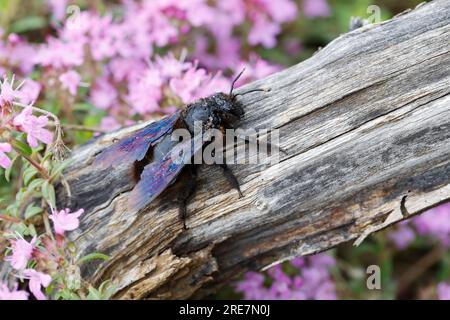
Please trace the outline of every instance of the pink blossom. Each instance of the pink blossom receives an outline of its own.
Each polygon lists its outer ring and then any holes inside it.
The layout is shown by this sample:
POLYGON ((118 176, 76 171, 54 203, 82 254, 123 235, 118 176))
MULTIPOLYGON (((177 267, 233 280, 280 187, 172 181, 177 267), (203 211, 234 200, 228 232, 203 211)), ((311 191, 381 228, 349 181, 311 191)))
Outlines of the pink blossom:
POLYGON ((437 287, 437 291, 438 299, 441 300, 450 300, 450 284, 442 282, 443 283, 439 283, 437 287))
POLYGON ((28 80, 25 80, 24 84, 21 88, 18 93, 18 98, 21 103, 26 104, 30 104, 37 100, 38 97, 40 93, 41 87, 40 83, 37 82, 30 79, 26 79, 28 80))
POLYGON ((61 81, 62 85, 63 88, 68 90, 71 95, 74 96, 77 94, 77 89, 81 81, 81 76, 75 71, 71 70, 69 71, 64 73, 59 76, 59 80, 61 81))
POLYGON ((45 300, 47 299, 43 292, 41 291, 41 287, 45 287, 44 288, 48 287, 52 280, 50 276, 44 273, 39 272, 33 269, 26 269, 23 273, 25 278, 29 280, 29 288, 37 300, 45 300))
POLYGON ((234 68, 241 60, 241 42, 239 39, 231 37, 226 38, 222 38, 221 41, 216 44, 217 48, 215 52, 212 53, 208 52, 209 48, 209 39, 206 37, 198 36, 196 40, 195 57, 204 65, 209 68, 218 69, 234 68))
POLYGON ((208 76, 198 88, 195 93, 194 98, 197 99, 204 97, 209 96, 217 92, 227 92, 231 85, 229 80, 222 76, 221 72, 219 72, 213 76, 208 76))
MULTIPOLYGON (((154 31, 150 35, 150 40, 160 47, 164 47, 168 44, 170 40, 178 35, 178 31, 176 27, 171 24, 170 20, 161 15, 155 15, 153 18, 152 28, 154 31)), ((140 35, 139 33, 136 35, 140 35)))
POLYGON ((303 9, 305 16, 310 17, 325 17, 330 15, 331 11, 329 6, 327 0, 303 0, 303 9))
POLYGON ((413 230, 408 226, 408 222, 402 222, 397 229, 389 233, 388 236, 389 239, 394 242, 394 243, 398 249, 404 249, 414 240, 416 236, 413 230))
POLYGON ((47 0, 47 4, 52 12, 53 16, 56 20, 63 20, 66 14, 66 9, 68 2, 68 0, 47 0))
POLYGON ((94 60, 101 61, 104 59, 109 58, 116 54, 114 33, 112 34, 107 31, 113 27, 112 22, 112 17, 109 13, 106 16, 100 17, 92 15, 89 16, 89 23, 90 27, 88 31, 90 35, 90 45, 92 56, 94 60))
POLYGON ((148 67, 143 61, 139 60, 119 58, 115 58, 110 61, 108 67, 109 71, 112 75, 114 81, 119 82, 126 80, 132 81, 139 77, 137 76, 142 74, 142 70, 144 70, 148 67))
POLYGON ((5 258, 5 260, 10 262, 13 268, 17 270, 21 270, 25 268, 32 255, 33 251, 35 247, 36 237, 33 237, 31 241, 29 242, 22 238, 16 240, 12 240, 12 255, 5 258))
POLYGON ((302 299, 300 300, 315 299, 324 300, 337 299, 336 290, 333 280, 330 276, 329 269, 335 265, 335 261, 333 257, 325 254, 321 254, 304 258, 297 258, 292 261, 291 265, 298 268, 299 274, 292 276, 286 274, 283 269, 281 264, 275 266, 271 268, 265 273, 260 273, 250 272, 245 275, 243 280, 239 281, 236 285, 236 290, 243 293, 245 299, 302 299), (269 281, 265 281, 266 279, 265 274, 269 281))
POLYGON ((440 240, 444 246, 450 246, 450 203, 448 203, 435 208, 431 209, 424 213, 416 217, 412 221, 412 223, 415 227, 419 235, 426 236, 430 236, 436 238, 440 240))
POLYGON ((277 39, 276 41, 276 36, 280 33, 281 29, 279 24, 269 21, 267 18, 261 17, 255 21, 253 26, 249 33, 248 40, 251 45, 256 45, 261 44, 267 48, 272 48, 276 45, 277 39))
POLYGON ((101 78, 96 81, 95 85, 91 91, 90 100, 95 107, 102 109, 108 109, 114 106, 117 102, 118 95, 116 90, 112 84, 105 78, 101 78))
POLYGON ((80 41, 75 42, 75 41, 66 42, 66 41, 60 39, 50 38, 45 45, 41 46, 37 53, 35 58, 35 62, 44 66, 50 66, 56 69, 61 69, 67 67, 71 67, 78 66, 82 64, 84 60, 84 53, 83 49, 84 43, 80 41))
POLYGON ((161 86, 163 82, 162 81, 160 71, 154 68, 152 68, 145 71, 144 75, 137 80, 130 83, 129 88, 129 93, 126 98, 127 100, 136 112, 142 114, 158 111, 160 109, 159 105, 159 101, 162 97, 161 86))
POLYGON ((17 98, 18 94, 17 89, 13 89, 14 77, 12 78, 10 82, 9 83, 6 77, 5 77, 3 81, 4 82, 0 82, 0 107, 5 105, 8 104, 12 104, 15 98, 17 98))
POLYGON ((207 77, 206 70, 202 69, 196 69, 196 67, 191 67, 181 78, 174 78, 168 83, 173 92, 177 94, 181 99, 185 103, 189 103, 196 99, 195 90, 200 87, 200 85, 207 77))
POLYGON ((109 116, 102 118, 100 126, 101 129, 109 131, 113 131, 118 129, 122 126, 114 119, 116 118, 109 116))
POLYGON ((184 58, 178 59, 177 60, 174 56, 172 52, 167 55, 162 57, 157 55, 156 59, 156 63, 157 67, 161 70, 161 76, 167 79, 181 76, 183 72, 187 70, 191 67, 191 63, 184 61, 184 58))
POLYGON ((264 4, 265 8, 274 21, 281 23, 283 22, 287 22, 291 21, 295 19, 297 15, 297 8, 295 2, 288 0, 279 0, 275 1, 271 0, 261 0, 264 4))
POLYGON ((0 166, 4 168, 5 169, 10 167, 11 165, 11 161, 7 155, 4 153, 13 151, 12 150, 12 148, 10 144, 8 143, 0 143, 0 166))
POLYGON ((239 292, 244 293, 245 299, 252 300, 257 300, 264 299, 268 294, 268 289, 264 287, 265 276, 261 273, 253 272, 249 272, 244 275, 244 279, 240 281, 236 285, 236 291, 239 292))
POLYGON ((63 235, 65 231, 72 231, 79 227, 79 219, 80 215, 84 213, 83 208, 73 213, 70 213, 70 210, 66 208, 66 209, 59 211, 55 211, 48 217, 53 221, 55 232, 58 234, 63 235))
POLYGON ((29 107, 24 108, 22 112, 14 118, 13 124, 18 127, 19 127, 21 131, 27 133, 27 141, 30 146, 34 148, 38 146, 38 140, 46 144, 50 144, 53 139, 53 135, 51 132, 44 128, 48 123, 48 118, 45 116, 41 116, 37 117, 31 114, 33 111, 31 106, 27 106, 29 107))
POLYGON ((10 290, 7 285, 8 284, 0 283, 0 300, 28 300, 28 293, 25 291, 21 290, 17 290, 17 284, 14 285, 13 289, 10 290))
POLYGON ((237 87, 254 79, 259 79, 267 76, 281 70, 281 66, 270 63, 267 61, 262 59, 258 56, 252 53, 248 62, 242 61, 236 65, 234 77, 246 67, 245 71, 246 70, 237 83, 236 86, 237 87))
POLYGON ((31 73, 35 64, 33 59, 29 58, 35 56, 36 50, 34 46, 27 43, 24 39, 20 37, 15 34, 11 34, 8 38, 7 47, 7 53, 6 57, 8 62, 10 66, 19 69, 23 74, 27 74, 31 73))

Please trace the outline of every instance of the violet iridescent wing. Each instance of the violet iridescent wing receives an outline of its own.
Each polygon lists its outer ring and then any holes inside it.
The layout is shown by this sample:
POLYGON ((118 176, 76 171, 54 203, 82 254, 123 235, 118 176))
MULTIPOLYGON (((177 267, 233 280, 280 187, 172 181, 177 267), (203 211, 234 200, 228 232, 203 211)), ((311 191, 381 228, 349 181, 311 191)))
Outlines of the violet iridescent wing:
POLYGON ((94 164, 105 168, 117 166, 127 162, 132 162, 142 160, 145 156, 149 148, 161 140, 163 136, 169 133, 180 116, 180 112, 177 112, 172 115, 166 117, 158 121, 152 123, 130 136, 123 138, 116 143, 105 149, 98 155, 94 161, 94 164))
POLYGON ((149 204, 176 179, 185 165, 189 162, 193 155, 202 150, 202 143, 201 138, 198 142, 192 139, 178 144, 167 153, 161 161, 149 163, 142 172, 140 181, 138 183, 130 193, 128 201, 129 207, 130 210, 137 211, 144 208, 149 204))

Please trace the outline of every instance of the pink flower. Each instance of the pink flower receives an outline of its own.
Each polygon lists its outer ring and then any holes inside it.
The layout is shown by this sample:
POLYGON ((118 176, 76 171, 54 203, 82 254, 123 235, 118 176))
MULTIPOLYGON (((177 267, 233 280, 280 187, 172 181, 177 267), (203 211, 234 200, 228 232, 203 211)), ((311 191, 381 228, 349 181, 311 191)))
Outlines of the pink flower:
POLYGON ((198 69, 194 66, 188 70, 181 78, 172 78, 169 84, 172 91, 178 95, 184 103, 189 103, 196 98, 195 92, 200 86, 202 82, 208 78, 206 70, 202 69, 198 69))
POLYGON ((14 68, 19 70, 22 74, 28 74, 32 72, 34 65, 34 61, 29 57, 34 57, 36 51, 34 47, 28 43, 22 38, 15 34, 11 34, 8 36, 8 40, 6 44, 7 48, 6 55, 6 61, 8 62, 10 69, 14 68))
POLYGON ((0 107, 5 105, 8 104, 12 104, 14 99, 18 97, 17 89, 13 89, 14 77, 12 78, 10 82, 9 83, 6 77, 5 77, 3 81, 4 82, 0 82, 0 107))
POLYGON ((77 89, 81 81, 81 78, 79 74, 75 71, 71 70, 62 74, 59 77, 60 82, 61 80, 62 86, 63 88, 68 90, 71 95, 74 96, 77 94, 77 89))
POLYGON ((267 11, 270 15, 274 21, 281 23, 291 21, 295 19, 297 15, 297 8, 295 2, 290 0, 279 0, 275 1, 271 0, 262 0, 267 11))
POLYGON ((412 222, 416 229, 419 235, 426 236, 430 236, 439 240, 445 246, 450 246, 450 203, 447 203, 435 208, 431 209, 424 213, 414 218, 412 222))
POLYGON ((325 17, 330 15, 330 8, 328 4, 327 0, 303 0, 303 8, 305 16, 310 17, 325 17))
POLYGON ((103 109, 107 109, 113 106, 117 103, 118 94, 114 86, 109 83, 107 79, 102 78, 96 81, 95 85, 91 91, 91 95, 90 99, 93 105, 98 108, 103 109))
POLYGON ((66 14, 66 9, 68 1, 69 0, 47 0, 47 4, 50 9, 52 12, 54 18, 59 21, 63 20, 66 14))
POLYGON ((101 129, 109 131, 113 131, 120 128, 121 126, 113 117, 109 116, 102 118, 100 126, 101 129))
POLYGON ((70 214, 70 210, 66 208, 66 209, 59 211, 55 211, 48 217, 53 221, 55 232, 60 235, 63 235, 65 231, 72 231, 79 227, 79 216, 85 211, 82 209, 70 214))
POLYGON ((442 282, 438 284, 437 289, 438 299, 441 300, 450 300, 450 284, 442 282))
POLYGON ((160 72, 156 69, 148 69, 142 77, 130 83, 129 88, 129 93, 126 98, 128 102, 132 105, 133 109, 140 114, 159 111, 159 101, 162 96, 161 87, 162 81, 160 72))
POLYGON ((389 233, 388 238, 394 243, 397 248, 402 250, 403 249, 407 248, 410 243, 414 240, 416 236, 413 230, 408 226, 407 222, 402 222, 398 228, 394 231, 389 233))
POLYGON ((276 41, 276 36, 280 33, 281 29, 279 24, 274 23, 263 17, 259 17, 255 22, 249 34, 248 40, 251 45, 263 44, 262 45, 267 48, 272 48, 276 45, 277 39, 276 41))
POLYGON ((4 168, 5 169, 10 167, 11 165, 11 161, 8 156, 6 156, 5 152, 11 152, 12 150, 12 148, 10 144, 8 143, 0 143, 0 166, 4 168))
POLYGON ((177 77, 181 76, 183 72, 189 69, 192 64, 184 61, 184 58, 178 59, 174 57, 173 53, 169 53, 169 54, 163 57, 159 56, 156 57, 156 63, 161 72, 162 77, 166 78, 170 78, 177 77))
POLYGON ((80 41, 73 42, 66 42, 60 39, 50 38, 45 46, 44 45, 39 49, 35 58, 35 62, 42 65, 46 67, 50 66, 56 69, 61 69, 65 67, 69 67, 78 66, 82 64, 84 60, 84 53, 83 49, 84 43, 80 41))
POLYGON ((12 240, 12 255, 5 258, 5 260, 10 262, 13 268, 17 270, 21 270, 25 268, 32 255, 34 247, 35 247, 36 237, 33 237, 30 243, 23 239, 12 240))
POLYGON ((25 271, 24 269, 24 274, 25 278, 29 280, 29 288, 37 300, 45 300, 47 299, 41 290, 41 286, 42 287, 46 288, 50 284, 52 279, 49 275, 39 272, 33 269, 26 269, 25 271))
POLYGON ((11 291, 6 284, 2 283, 0 283, 0 300, 28 300, 28 295, 27 291, 17 290, 17 283, 11 291))
POLYGON ((13 124, 18 127, 19 127, 21 131, 27 133, 27 141, 31 147, 38 147, 38 140, 46 144, 50 144, 53 139, 53 135, 51 132, 44 128, 48 123, 48 118, 45 116, 41 116, 37 117, 32 114, 32 106, 25 107, 20 114, 14 118, 13 124))
POLYGON ((28 79, 24 82, 24 84, 21 88, 18 93, 18 98, 22 104, 30 104, 37 100, 38 97, 41 89, 41 85, 38 82, 28 79))
POLYGON ((272 267, 265 273, 261 273, 249 272, 245 274, 244 279, 238 282, 236 286, 236 291, 243 293, 245 299, 298 299, 302 300, 313 299, 337 299, 336 290, 332 277, 330 275, 329 269, 335 265, 335 261, 333 257, 323 254, 304 258, 297 258, 291 262, 291 265, 298 268, 299 274, 292 276, 285 273, 281 264, 272 267), (266 281, 265 274, 271 281, 266 281))

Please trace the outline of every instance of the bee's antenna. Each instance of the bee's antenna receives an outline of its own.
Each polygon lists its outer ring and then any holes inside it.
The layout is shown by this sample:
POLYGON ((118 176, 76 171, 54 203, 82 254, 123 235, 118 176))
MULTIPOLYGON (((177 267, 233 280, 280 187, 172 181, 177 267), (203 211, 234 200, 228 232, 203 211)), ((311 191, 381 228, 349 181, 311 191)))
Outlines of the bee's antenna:
POLYGON ((232 96, 232 95, 234 88, 235 85, 239 78, 241 77, 245 70, 245 66, 242 70, 233 81, 231 87, 229 95, 232 96))
POLYGON ((237 96, 241 96, 245 95, 249 93, 256 92, 268 92, 271 90, 269 89, 253 89, 242 93, 238 93, 233 96, 233 99, 237 97, 237 96))

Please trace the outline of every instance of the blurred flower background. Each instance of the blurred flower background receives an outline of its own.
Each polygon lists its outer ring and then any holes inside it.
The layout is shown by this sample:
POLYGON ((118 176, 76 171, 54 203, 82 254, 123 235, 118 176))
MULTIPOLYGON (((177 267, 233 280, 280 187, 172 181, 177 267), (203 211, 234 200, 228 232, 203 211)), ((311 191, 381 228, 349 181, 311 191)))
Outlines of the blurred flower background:
MULTIPOLYGON (((70 258, 69 245, 63 233, 78 228, 78 218, 83 212, 82 208, 73 208, 73 215, 68 209, 56 208, 51 183, 62 170, 49 157, 65 153, 65 145, 72 147, 83 143, 100 133, 167 114, 198 98, 229 89, 232 79, 246 66, 246 72, 238 85, 261 78, 308 58, 317 50, 348 30, 351 16, 368 18, 375 14, 372 5, 378 5, 382 21, 418 4, 421 0, 368 0, 352 1, 330 0, 161 0, 138 1, 0 0, 0 123, 0 170, 4 171, 0 178, 0 220, 3 237, 0 241, 0 247, 21 281, 12 284, 0 277, 0 298, 106 298, 112 294, 104 287, 96 289, 89 286, 85 295, 76 264, 70 258), (30 189, 44 199, 42 208, 26 207, 30 189)), ((275 266, 264 272, 250 272, 221 290, 214 298, 277 299, 419 299, 450 299, 450 257, 447 248, 450 243, 450 205, 443 205, 406 222, 371 236, 359 248, 348 245, 315 256, 300 258, 275 266), (366 267, 375 264, 381 266, 382 290, 368 290, 366 286, 366 267)))

